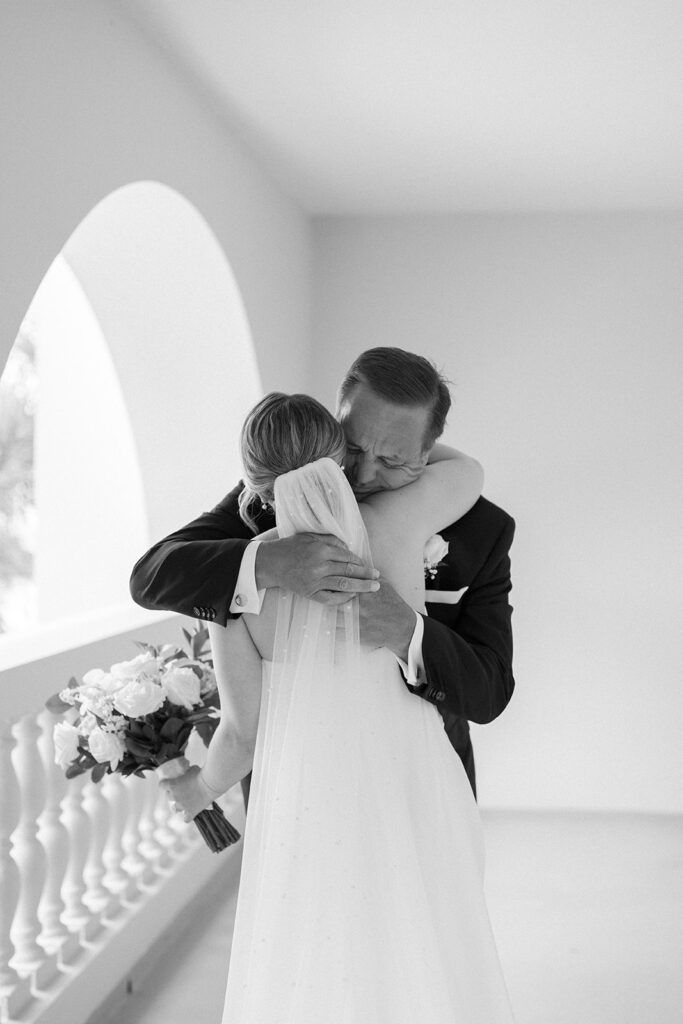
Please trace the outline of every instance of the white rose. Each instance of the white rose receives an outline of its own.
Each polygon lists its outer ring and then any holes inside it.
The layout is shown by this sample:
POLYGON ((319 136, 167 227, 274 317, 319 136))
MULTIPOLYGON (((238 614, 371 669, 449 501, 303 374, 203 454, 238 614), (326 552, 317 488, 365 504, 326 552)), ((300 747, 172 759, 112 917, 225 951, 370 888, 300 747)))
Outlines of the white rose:
POLYGON ((448 553, 449 545, 439 534, 434 534, 427 542, 424 549, 424 563, 427 568, 432 567, 438 564, 448 553))
POLYGON ((158 675, 159 667, 158 660, 154 658, 151 652, 147 651, 130 660, 115 664, 111 666, 110 672, 113 677, 120 679, 133 679, 145 677, 153 678, 158 675))
POLYGON ((113 697, 113 705, 120 713, 132 718, 137 718, 154 712, 163 704, 165 697, 164 689, 152 680, 144 676, 138 679, 129 680, 113 697))
POLYGON ((170 702, 190 710, 201 701, 200 691, 201 683, 199 677, 192 669, 182 667, 178 668, 170 667, 162 678, 163 685, 170 702))
POLYGON ((82 680, 84 685, 89 687, 93 686, 97 687, 100 683, 107 675, 102 669, 96 668, 85 673, 82 680))
POLYGON ((128 681, 126 678, 116 676, 98 669, 90 671, 83 676, 83 684, 80 688, 81 693, 87 693, 90 701, 94 703, 97 699, 98 693, 103 701, 108 699, 122 687, 128 681))
POLYGON ((202 665, 202 671, 201 692, 202 696, 207 696, 214 693, 217 689, 217 685, 215 673, 212 668, 206 665, 202 665))
POLYGON ((53 734, 55 753, 54 760, 62 769, 66 769, 75 760, 78 755, 78 748, 79 732, 74 726, 65 722, 58 722, 54 727, 53 734))
POLYGON ((111 770, 115 770, 125 751, 125 745, 122 740, 116 733, 108 732, 96 726, 90 734, 88 740, 89 749, 95 759, 100 763, 109 762, 111 770))
POLYGON ((99 686, 103 693, 110 697, 120 690, 132 677, 120 677, 108 674, 101 680, 99 686))

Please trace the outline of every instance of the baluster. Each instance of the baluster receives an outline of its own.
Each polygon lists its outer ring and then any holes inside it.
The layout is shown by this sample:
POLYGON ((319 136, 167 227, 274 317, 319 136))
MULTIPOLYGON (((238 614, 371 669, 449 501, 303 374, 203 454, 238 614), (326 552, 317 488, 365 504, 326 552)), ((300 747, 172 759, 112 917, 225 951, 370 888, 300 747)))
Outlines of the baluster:
POLYGON ((154 816, 156 823, 156 836, 166 853, 171 864, 188 849, 188 844, 183 833, 187 833, 187 826, 183 821, 180 815, 171 810, 167 795, 157 786, 157 797, 154 812, 154 816), (175 817, 179 823, 172 827, 171 822, 175 817), (183 831, 178 830, 178 824, 183 831))
POLYGON ((139 826, 142 839, 139 848, 141 854, 151 865, 156 875, 165 875, 171 864, 171 860, 165 848, 157 841, 155 812, 158 796, 158 782, 154 774, 147 774, 145 778, 145 798, 139 826))
POLYGON ((57 972, 57 956, 48 954, 37 942, 41 929, 37 911, 43 892, 46 875, 45 853, 38 837, 38 821, 43 809, 46 791, 43 763, 37 743, 41 731, 34 713, 22 717, 15 727, 17 745, 12 755, 19 784, 20 804, 20 819, 13 836, 13 856, 19 869, 20 877, 19 898, 12 927, 12 936, 16 951, 12 964, 21 975, 32 975, 33 986, 42 989, 57 972))
POLYGON ((122 864, 123 869, 135 882, 139 890, 143 893, 155 880, 155 873, 152 863, 142 855, 141 846, 143 838, 141 828, 141 820, 145 805, 148 783, 142 778, 131 774, 123 780, 124 786, 128 789, 129 807, 129 812, 122 839, 122 844, 125 854, 122 864))
POLYGON ((42 733, 38 743, 44 767, 46 784, 46 797, 44 810, 39 820, 38 836, 46 853, 47 869, 42 898, 38 908, 38 916, 43 928, 38 940, 48 953, 58 953, 59 963, 70 963, 80 951, 78 937, 68 931, 61 919, 64 908, 61 891, 69 854, 69 844, 67 831, 61 821, 61 800, 67 790, 67 781, 63 769, 55 764, 53 735, 55 716, 45 709, 39 717, 42 727, 42 733))
POLYGON ((11 927, 18 900, 20 875, 18 868, 11 855, 11 837, 20 815, 19 789, 11 755, 15 741, 10 721, 0 720, 0 1006, 3 1019, 14 1018, 31 998, 29 979, 20 977, 10 963, 14 953, 14 945, 10 936, 11 927))
POLYGON ((68 781, 66 797, 63 802, 63 821, 69 837, 69 856, 62 891, 65 908, 62 918, 69 929, 77 933, 82 943, 90 942, 103 928, 99 915, 87 906, 83 898, 86 891, 86 886, 83 878, 84 868, 88 858, 91 835, 90 821, 82 805, 83 790, 89 779, 89 775, 85 773, 68 781))
POLYGON ((168 827, 176 834, 176 848, 181 855, 196 846, 201 837, 195 825, 184 821, 181 815, 169 812, 167 820, 168 827))
POLYGON ((181 814, 176 813, 171 810, 167 795, 164 800, 159 799, 158 810, 159 814, 164 820, 164 827, 170 830, 175 837, 173 847, 176 854, 182 856, 197 845, 197 841, 202 839, 195 825, 185 822, 181 814))
POLYGON ((97 783, 88 780, 83 789, 83 807, 90 820, 91 836, 88 855, 83 874, 86 889, 83 899, 91 911, 97 912, 103 920, 115 917, 121 910, 120 900, 104 883, 106 871, 104 860, 104 852, 111 821, 111 807, 105 795, 103 782, 97 783))
POLYGON ((122 838, 128 814, 128 804, 127 791, 123 786, 121 776, 114 774, 108 774, 103 778, 104 795, 109 805, 109 828, 103 853, 103 859, 106 870, 104 881, 108 889, 115 894, 121 903, 133 902, 140 894, 135 884, 122 867, 124 852, 122 838))

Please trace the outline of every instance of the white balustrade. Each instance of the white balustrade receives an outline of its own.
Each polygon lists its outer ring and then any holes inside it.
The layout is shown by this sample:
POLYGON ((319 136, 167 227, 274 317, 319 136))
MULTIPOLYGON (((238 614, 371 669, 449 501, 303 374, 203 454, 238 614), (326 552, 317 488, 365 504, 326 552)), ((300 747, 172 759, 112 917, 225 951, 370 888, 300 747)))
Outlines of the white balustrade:
POLYGON ((0 1002, 3 1018, 15 1016, 31 998, 29 980, 21 978, 14 967, 10 965, 15 949, 10 933, 13 919, 19 898, 19 870, 11 855, 11 836, 20 818, 20 805, 18 784, 11 755, 15 744, 11 721, 1 720, 0 725, 0 1002))
POLYGON ((84 876, 91 846, 92 830, 90 820, 83 806, 84 789, 88 783, 88 776, 83 775, 70 779, 63 805, 63 821, 69 837, 69 856, 62 891, 65 907, 62 919, 70 930, 77 933, 81 942, 91 941, 102 928, 102 922, 98 912, 92 910, 85 901, 87 887, 84 876))
MULTIPOLYGON (((171 819, 176 819, 182 826, 186 826, 180 815, 171 810, 169 800, 165 792, 157 785, 157 798, 154 811, 154 816, 156 824, 156 837, 164 850, 166 863, 173 863, 173 858, 187 849, 187 842, 184 835, 178 829, 173 827, 171 819)), ((192 828, 196 830, 194 824, 192 828)))
POLYGON ((58 970, 55 954, 49 954, 36 942, 42 928, 37 914, 46 877, 46 863, 45 852, 38 838, 38 820, 43 810, 46 792, 44 773, 38 742, 41 730, 35 714, 28 714, 21 717, 15 728, 17 743, 12 755, 19 787, 20 805, 20 819, 13 835, 13 857, 17 864, 20 876, 19 897, 12 927, 12 937, 15 947, 13 965, 20 974, 31 976, 34 986, 41 989, 58 970))
POLYGON ((122 843, 124 854, 122 865, 127 874, 134 880, 137 887, 142 894, 153 884, 155 877, 153 864, 141 854, 140 847, 142 836, 140 825, 146 798, 146 793, 149 788, 149 781, 132 774, 123 780, 124 784, 128 791, 128 806, 129 810, 122 838, 122 843))
POLYGON ((105 884, 121 903, 130 903, 140 896, 135 880, 128 875, 123 866, 125 852, 122 841, 129 810, 128 801, 128 792, 120 776, 115 774, 107 774, 101 782, 109 808, 109 828, 102 857, 106 870, 104 878, 105 884))
MULTIPOLYGON (((3 718, 0 722, 0 1024, 63 1024, 82 1024, 94 1014, 106 996, 101 985, 102 976, 111 979, 112 991, 129 977, 139 957, 175 922, 194 896, 222 870, 238 879, 230 865, 239 864, 240 844, 217 857, 207 852, 197 830, 172 813, 155 775, 142 778, 106 775, 100 783, 92 783, 89 773, 68 781, 54 759, 53 728, 58 719, 44 708, 44 701, 72 676, 134 656, 132 637, 154 643, 181 642, 181 618, 156 619, 153 624, 44 657, 40 662, 16 662, 0 672, 3 718)), ((229 815, 240 814, 233 792, 229 815)))
POLYGON ((164 846, 158 841, 156 833, 157 824, 155 815, 155 811, 159 795, 158 790, 158 780, 153 776, 146 776, 146 789, 145 798, 139 824, 141 839, 139 850, 141 854, 151 865, 156 876, 164 876, 171 861, 164 846))
POLYGON ((121 910, 120 898, 110 890, 104 883, 106 871, 103 855, 111 820, 111 811, 109 802, 106 797, 102 783, 96 783, 91 780, 86 782, 83 788, 83 808, 90 821, 90 843, 88 855, 83 874, 85 889, 82 900, 92 912, 99 915, 103 920, 115 917, 121 910))
POLYGON ((60 894, 69 858, 69 839, 67 831, 61 820, 62 811, 61 802, 67 791, 67 780, 63 770, 54 761, 55 750, 52 736, 56 717, 44 709, 39 716, 42 732, 38 742, 46 781, 46 797, 43 811, 39 819, 38 837, 46 853, 47 871, 38 916, 42 926, 39 941, 49 954, 57 953, 59 962, 63 965, 72 961, 80 950, 80 944, 76 935, 70 932, 61 919, 66 906, 60 894))

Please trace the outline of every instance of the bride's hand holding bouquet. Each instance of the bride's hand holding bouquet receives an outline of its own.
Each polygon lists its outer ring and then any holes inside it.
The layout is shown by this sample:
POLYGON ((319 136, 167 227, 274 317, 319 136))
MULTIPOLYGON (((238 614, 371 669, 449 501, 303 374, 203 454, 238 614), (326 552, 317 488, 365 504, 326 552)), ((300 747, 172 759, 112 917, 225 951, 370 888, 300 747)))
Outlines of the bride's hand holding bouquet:
POLYGON ((143 652, 130 661, 115 664, 107 671, 97 668, 85 673, 81 685, 72 677, 67 687, 45 702, 50 711, 63 717, 54 727, 55 760, 66 772, 67 779, 90 771, 93 782, 99 782, 106 772, 143 776, 146 771, 158 771, 164 787, 176 786, 186 822, 193 819, 211 851, 218 852, 239 839, 240 835, 227 820, 214 800, 221 794, 197 783, 201 770, 190 767, 184 755, 190 735, 195 729, 207 747, 220 721, 219 701, 212 663, 205 650, 209 631, 201 627, 192 635, 183 630, 190 652, 168 645, 158 648, 150 644, 138 643, 143 652), (192 799, 185 801, 194 787, 192 799))
MULTIPOLYGON (((189 765, 183 757, 179 766, 179 773, 170 773, 161 769, 162 780, 159 785, 166 792, 169 797, 172 809, 181 815, 186 822, 193 820, 205 809, 210 806, 221 794, 220 790, 212 789, 206 782, 203 770, 198 765, 189 765)), ((168 768, 173 768, 178 762, 168 762, 168 768)))

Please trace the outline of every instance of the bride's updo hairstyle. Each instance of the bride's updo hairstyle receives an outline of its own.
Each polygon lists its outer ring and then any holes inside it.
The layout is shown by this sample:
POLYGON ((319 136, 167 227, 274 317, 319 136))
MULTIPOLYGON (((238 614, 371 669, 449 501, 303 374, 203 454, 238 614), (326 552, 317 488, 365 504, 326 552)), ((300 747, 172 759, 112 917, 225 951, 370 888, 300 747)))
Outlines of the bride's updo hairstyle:
POLYGON ((346 451, 345 439, 341 426, 334 417, 320 402, 308 395, 270 392, 248 414, 240 433, 240 451, 243 468, 244 487, 238 499, 241 519, 256 533, 257 527, 253 513, 260 511, 260 505, 272 500, 275 478, 323 457, 329 457, 341 464, 346 451))

